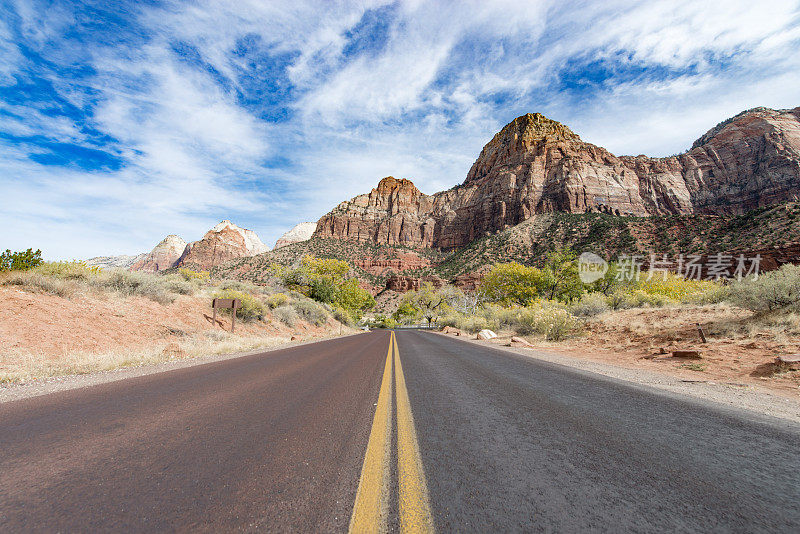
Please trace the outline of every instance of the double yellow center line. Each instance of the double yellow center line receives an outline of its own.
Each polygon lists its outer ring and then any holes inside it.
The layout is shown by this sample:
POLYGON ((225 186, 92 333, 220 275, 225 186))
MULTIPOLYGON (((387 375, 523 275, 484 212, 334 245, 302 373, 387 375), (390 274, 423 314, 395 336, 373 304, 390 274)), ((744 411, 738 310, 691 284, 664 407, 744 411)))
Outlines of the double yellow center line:
POLYGON ((350 533, 385 532, 387 528, 390 494, 390 461, 392 441, 392 378, 394 373, 397 420, 397 447, 399 500, 398 504, 400 532, 434 532, 427 488, 410 403, 395 335, 392 331, 379 395, 350 524, 350 533))

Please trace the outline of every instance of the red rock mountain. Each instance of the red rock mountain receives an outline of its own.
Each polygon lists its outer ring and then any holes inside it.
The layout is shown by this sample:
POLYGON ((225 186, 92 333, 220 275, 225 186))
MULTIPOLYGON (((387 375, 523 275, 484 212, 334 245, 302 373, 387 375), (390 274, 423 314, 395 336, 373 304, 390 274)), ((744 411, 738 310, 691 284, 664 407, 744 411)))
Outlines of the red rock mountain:
POLYGON ((187 244, 183 239, 176 235, 169 235, 163 240, 149 253, 128 267, 130 270, 139 271, 155 272, 171 268, 175 266, 186 248, 187 244))
POLYGON ((98 257, 87 260, 87 264, 110 268, 117 267, 137 271, 157 272, 176 267, 185 266, 197 269, 208 270, 229 260, 257 255, 270 250, 252 230, 241 228, 229 221, 224 220, 207 232, 201 240, 188 244, 177 235, 169 235, 150 252, 136 256, 98 257))
POLYGON ((188 244, 185 248, 177 263, 178 266, 184 265, 208 270, 229 260, 256 255, 270 250, 252 230, 241 228, 229 221, 224 220, 208 231, 201 240, 188 244))
POLYGON ((448 249, 464 246, 479 237, 519 223, 538 213, 604 211, 620 215, 737 214, 800 196, 800 107, 789 110, 757 108, 744 112, 714 127, 682 154, 666 158, 615 156, 604 148, 584 142, 566 126, 538 114, 522 115, 504 127, 484 148, 461 185, 433 195, 424 195, 409 180, 386 177, 369 193, 344 202, 319 220, 314 236, 448 249))

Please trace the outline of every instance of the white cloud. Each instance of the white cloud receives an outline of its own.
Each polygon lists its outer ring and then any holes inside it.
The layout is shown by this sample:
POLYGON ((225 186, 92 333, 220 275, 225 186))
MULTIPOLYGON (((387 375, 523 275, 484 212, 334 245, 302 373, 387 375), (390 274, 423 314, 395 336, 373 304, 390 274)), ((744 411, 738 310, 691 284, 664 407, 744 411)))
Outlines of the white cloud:
MULTIPOLYGON (((800 6, 797 1, 775 0, 766 5, 740 0, 706 3, 691 1, 458 2, 371 2, 333 3, 249 0, 235 3, 207 0, 158 8, 137 6, 130 12, 148 36, 145 43, 91 43, 86 51, 61 38, 74 19, 68 8, 41 10, 29 2, 17 3, 25 40, 55 62, 89 62, 97 74, 79 83, 91 85, 97 95, 89 125, 117 140, 127 164, 120 171, 86 172, 37 165, 18 147, 0 144, 4 157, 0 193, 14 201, 14 211, 0 215, 0 223, 16 222, 26 228, 15 233, 19 247, 37 243, 63 257, 142 251, 170 232, 194 239, 218 219, 227 217, 256 230, 267 243, 299 221, 314 220, 342 200, 371 188, 386 174, 411 178, 428 194, 461 182, 483 145, 508 120, 528 111, 540 111, 568 124, 585 139, 620 153, 670 154, 684 149, 715 123, 754 105, 794 107, 800 74, 800 6), (252 89, 251 58, 235 53, 245 41, 263 55, 290 54, 284 82, 293 85, 292 99, 281 103, 291 116, 287 122, 271 122, 259 116, 258 105, 242 105, 237 94, 252 89), (368 10, 387 6, 391 16, 381 44, 374 53, 345 58, 346 34, 368 10), (559 91, 562 72, 592 61, 605 61, 624 72, 642 68, 641 74, 609 78, 582 92, 559 91), (184 62, 171 49, 178 41, 196 48, 203 60, 230 85, 222 85, 209 68, 184 62), (274 159, 288 160, 288 168, 265 163, 274 159)), ((73 143, 87 145, 86 133, 66 118, 49 116, 36 106, 1 106, 21 119, 5 115, 2 129, 17 135, 43 135, 73 143)), ((23 61, 9 28, 0 22, 0 85, 9 79, 23 61)), ((61 95, 81 107, 86 95, 67 80, 48 75, 61 95)))

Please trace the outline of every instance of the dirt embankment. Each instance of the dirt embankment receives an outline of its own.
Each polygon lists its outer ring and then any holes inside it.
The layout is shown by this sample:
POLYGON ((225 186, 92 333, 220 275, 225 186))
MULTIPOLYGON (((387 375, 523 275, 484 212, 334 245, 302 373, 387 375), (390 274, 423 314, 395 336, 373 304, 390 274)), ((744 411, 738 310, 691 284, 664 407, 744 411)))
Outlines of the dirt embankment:
MULTIPOLYGON (((782 395, 800 398, 800 367, 776 364, 776 357, 800 353, 800 315, 788 314, 777 317, 759 317, 748 311, 732 306, 721 304, 717 305, 633 309, 608 312, 588 320, 580 334, 560 342, 548 342, 529 337, 523 338, 534 347, 580 359, 618 366, 628 369, 641 369, 671 376, 687 382, 714 382, 737 387, 754 387, 765 388, 782 395), (697 351, 700 358, 674 357, 674 351, 697 351), (697 324, 702 327, 707 342, 702 342, 697 324)), ((500 336, 485 343, 523 347, 522 343, 511 343, 511 332, 500 332, 500 336)))
POLYGON ((217 324, 213 323, 209 298, 182 296, 169 305, 138 296, 125 297, 92 293, 70 298, 29 292, 12 288, 0 288, 3 305, 0 309, 0 382, 19 382, 41 377, 83 373, 183 358, 252 350, 275 345, 292 340, 305 340, 341 333, 342 326, 331 319, 320 327, 298 319, 291 327, 268 312, 261 321, 245 322, 237 319, 234 335, 230 333, 230 317, 218 313, 217 324))

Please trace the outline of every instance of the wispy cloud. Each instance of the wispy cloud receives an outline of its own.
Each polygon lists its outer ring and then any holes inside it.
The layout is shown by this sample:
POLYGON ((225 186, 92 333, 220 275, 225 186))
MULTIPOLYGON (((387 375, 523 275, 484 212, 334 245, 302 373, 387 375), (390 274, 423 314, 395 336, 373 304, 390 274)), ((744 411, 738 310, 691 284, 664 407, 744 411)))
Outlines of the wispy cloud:
POLYGON ((502 125, 523 112, 539 111, 566 123, 584 138, 620 153, 677 153, 717 122, 751 106, 795 107, 800 76, 800 6, 797 1, 756 2, 732 0, 712 4, 686 1, 534 2, 260 2, 40 3, 35 0, 19 0, 0 9, 0 192, 9 207, 0 213, 0 224, 9 229, 1 245, 13 248, 42 247, 49 258, 145 251, 168 232, 195 239, 220 218, 232 218, 270 241, 300 220, 314 220, 340 201, 372 188, 380 177, 390 174, 412 178, 424 192, 432 192, 460 183, 481 147, 502 125))

